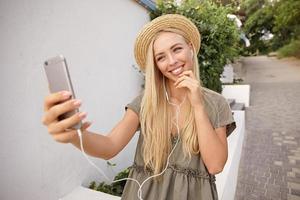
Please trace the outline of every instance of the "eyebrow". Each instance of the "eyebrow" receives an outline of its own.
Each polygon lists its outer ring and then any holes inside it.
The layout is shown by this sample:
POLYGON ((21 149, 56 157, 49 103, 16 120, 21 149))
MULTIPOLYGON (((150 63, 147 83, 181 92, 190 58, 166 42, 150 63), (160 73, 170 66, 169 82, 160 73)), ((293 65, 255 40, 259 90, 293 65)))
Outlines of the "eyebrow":
MULTIPOLYGON (((178 45, 182 45, 182 43, 178 42, 180 43, 177 43, 171 46, 170 49, 174 49, 173 48, 178 45)), ((160 55, 164 53, 162 51, 161 53, 155 54, 155 58, 156 57, 160 55)))

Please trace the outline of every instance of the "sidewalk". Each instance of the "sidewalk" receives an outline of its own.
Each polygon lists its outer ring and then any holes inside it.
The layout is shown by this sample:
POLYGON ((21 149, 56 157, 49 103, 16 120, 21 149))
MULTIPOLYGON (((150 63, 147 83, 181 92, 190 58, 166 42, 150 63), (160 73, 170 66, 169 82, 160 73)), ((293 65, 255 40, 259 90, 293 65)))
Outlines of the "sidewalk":
POLYGON ((300 200, 300 62, 296 60, 280 60, 263 56, 253 57, 245 58, 243 62, 246 72, 244 82, 251 85, 250 100, 250 106, 246 110, 246 130, 239 171, 235 200, 300 200))

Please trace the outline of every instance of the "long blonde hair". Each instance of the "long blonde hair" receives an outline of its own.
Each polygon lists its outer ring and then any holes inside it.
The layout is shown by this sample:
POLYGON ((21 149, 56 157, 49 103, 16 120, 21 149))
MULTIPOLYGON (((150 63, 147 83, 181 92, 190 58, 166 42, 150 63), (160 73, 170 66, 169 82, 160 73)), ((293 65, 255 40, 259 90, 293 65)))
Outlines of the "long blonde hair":
MULTIPOLYGON (((162 171, 162 170, 166 164, 167 158, 172 148, 171 132, 172 124, 171 120, 172 114, 165 95, 163 85, 164 80, 163 75, 157 67, 156 67, 153 54, 153 45, 154 39, 149 46, 145 72, 145 89, 141 104, 141 110, 140 119, 141 129, 144 139, 142 148, 142 152, 145 165, 145 168, 150 168, 156 174, 162 171)), ((185 157, 191 158, 191 154, 198 154, 199 150, 194 113, 189 101, 188 102, 188 110, 185 114, 184 126, 180 133, 180 137, 182 141, 183 149, 185 157)), ((197 54, 193 47, 193 71, 200 84, 199 69, 197 54)), ((184 37, 180 31, 176 29, 168 29, 163 31, 176 33, 184 37)), ((189 42, 186 37, 185 39, 188 44, 189 42)))

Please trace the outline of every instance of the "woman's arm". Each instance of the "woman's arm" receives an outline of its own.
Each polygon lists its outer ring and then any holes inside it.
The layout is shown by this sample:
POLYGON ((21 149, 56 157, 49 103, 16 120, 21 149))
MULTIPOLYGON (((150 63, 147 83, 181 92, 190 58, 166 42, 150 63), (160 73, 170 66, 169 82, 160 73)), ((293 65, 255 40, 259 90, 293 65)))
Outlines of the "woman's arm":
MULTIPOLYGON (((44 110, 45 112, 42 121, 44 125, 48 127, 48 131, 52 136, 55 141, 63 143, 71 143, 75 146, 80 149, 80 143, 78 135, 76 130, 69 129, 78 123, 86 117, 86 113, 82 112, 77 113, 70 117, 60 121, 59 122, 58 117, 62 114, 80 108, 81 102, 75 99, 69 100, 71 93, 63 91, 63 92, 54 93, 49 95, 45 98, 44 105, 44 110)), ((83 123, 81 130, 82 130, 83 134, 83 147, 87 154, 105 159, 109 159, 114 156, 123 149, 133 136, 138 128, 139 123, 138 114, 128 108, 122 120, 112 129, 108 135, 102 135, 90 132, 86 130, 89 125, 87 122, 83 123)))
POLYGON ((182 73, 174 84, 176 88, 186 88, 187 90, 189 100, 194 109, 196 125, 200 153, 203 160, 210 174, 216 174, 221 172, 227 160, 228 152, 227 148, 226 127, 222 127, 214 129, 204 108, 204 103, 202 91, 200 84, 191 70, 189 70, 182 73))
POLYGON ((226 131, 226 126, 215 129, 213 128, 206 112, 203 105, 194 107, 195 117, 199 147, 202 159, 206 166, 210 174, 215 174, 220 173, 223 169, 227 160, 228 154, 227 142, 226 131))
MULTIPOLYGON (((133 111, 128 108, 122 120, 112 129, 108 135, 104 135, 98 134, 85 130, 83 132, 83 146, 86 153, 90 155, 95 157, 99 157, 107 160, 110 159, 119 153, 129 142, 137 130, 139 124, 139 120, 137 114, 133 111)), ((79 137, 77 136, 70 142, 80 150, 80 144, 79 137)))

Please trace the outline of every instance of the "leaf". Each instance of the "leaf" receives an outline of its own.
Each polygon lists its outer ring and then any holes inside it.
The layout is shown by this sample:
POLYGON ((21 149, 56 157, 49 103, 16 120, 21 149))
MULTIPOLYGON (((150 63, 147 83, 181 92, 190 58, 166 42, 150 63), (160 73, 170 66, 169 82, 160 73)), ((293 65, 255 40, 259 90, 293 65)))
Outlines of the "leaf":
POLYGON ((111 161, 107 161, 107 165, 113 167, 117 165, 114 163, 109 162, 111 161))

